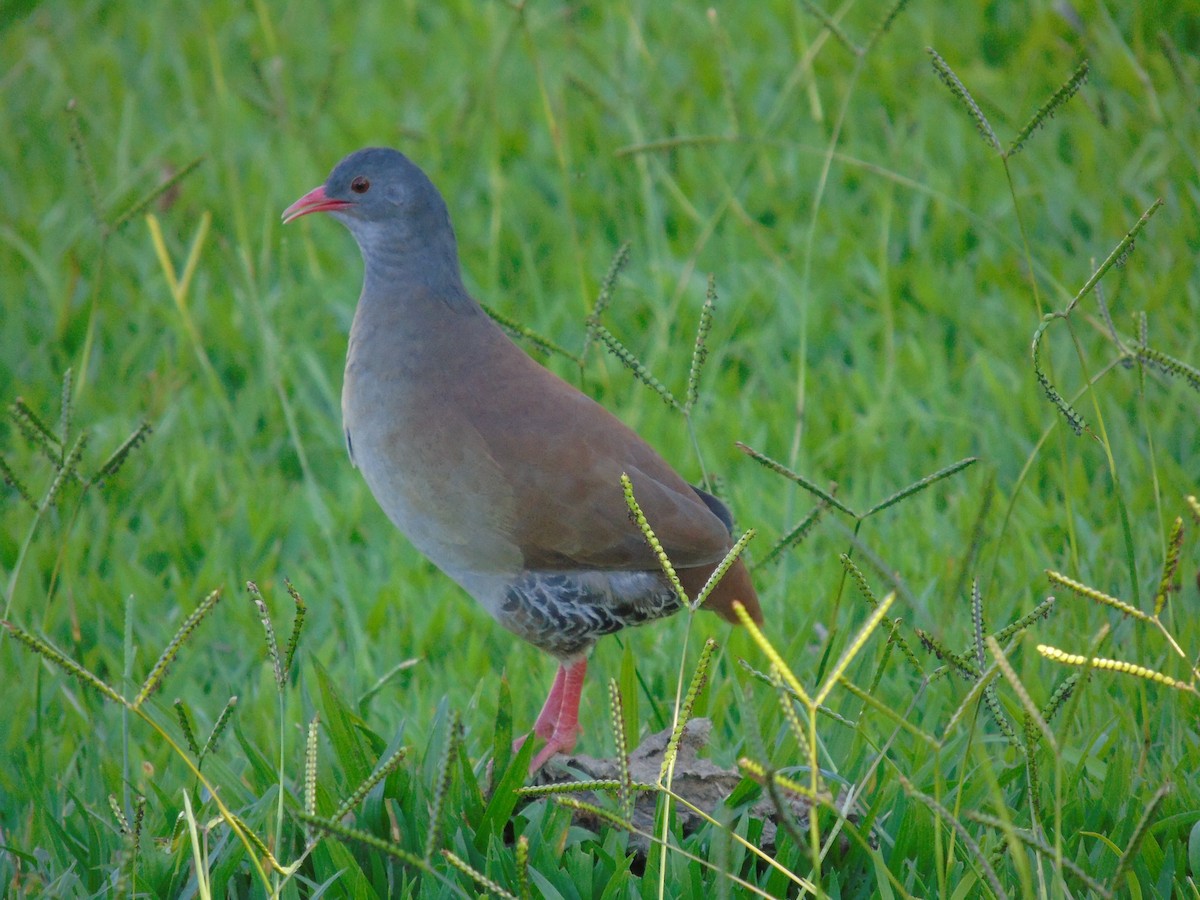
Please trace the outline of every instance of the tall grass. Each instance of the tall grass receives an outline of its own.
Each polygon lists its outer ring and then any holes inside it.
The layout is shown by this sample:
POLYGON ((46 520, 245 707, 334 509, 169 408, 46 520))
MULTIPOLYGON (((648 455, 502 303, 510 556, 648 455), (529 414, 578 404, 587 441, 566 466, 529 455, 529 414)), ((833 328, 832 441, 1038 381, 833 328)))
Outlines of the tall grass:
POLYGON ((424 3, 347 5, 26 3, 0 13, 3 220, 0 224, 0 357, 3 607, 0 666, 9 707, 0 724, 0 882, 10 896, 882 896, 1196 896, 1199 865, 1200 511, 1200 287, 1196 273, 1200 55, 1188 9, 867 3, 603 5, 424 3), (729 500, 768 615, 763 629, 726 627, 699 611, 601 642, 593 657, 580 750, 615 759, 614 779, 527 787, 532 744, 510 753, 549 685, 553 663, 503 633, 393 531, 344 457, 339 422, 340 369, 361 266, 349 237, 325 221, 278 230, 279 213, 346 153, 366 144, 397 145, 423 166, 448 197, 471 289, 537 358, 615 410, 688 475, 729 500), (701 715, 713 723, 705 754, 730 784, 717 808, 693 809, 683 728, 701 715), (634 747, 664 729, 667 749, 655 778, 635 779, 634 747))

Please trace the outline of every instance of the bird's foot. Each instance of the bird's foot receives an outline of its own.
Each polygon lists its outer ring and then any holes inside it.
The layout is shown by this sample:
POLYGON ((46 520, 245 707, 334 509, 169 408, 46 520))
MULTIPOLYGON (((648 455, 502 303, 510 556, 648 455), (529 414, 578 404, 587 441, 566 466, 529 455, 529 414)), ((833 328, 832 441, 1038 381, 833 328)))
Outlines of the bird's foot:
POLYGON ((515 739, 512 744, 512 754, 517 754, 528 739, 535 735, 548 742, 553 738, 557 725, 557 719, 552 721, 544 717, 539 717, 534 727, 533 731, 515 739))
POLYGON ((514 740, 512 744, 512 752, 514 756, 521 750, 527 740, 535 735, 545 740, 546 744, 535 757, 530 768, 530 774, 536 771, 553 756, 559 753, 569 753, 574 749, 578 735, 582 733, 582 727, 576 724, 573 729, 546 733, 536 730, 514 740))
POLYGON ((576 726, 566 734, 555 734, 551 736, 547 743, 534 758, 530 766, 530 774, 534 773, 553 757, 561 753, 566 754, 571 752, 574 748, 580 729, 576 726))
MULTIPOLYGON (((586 659, 581 659, 568 666, 560 666, 548 698, 536 722, 532 733, 546 740, 546 744, 538 753, 531 764, 530 773, 536 772, 545 762, 558 753, 569 753, 574 747, 581 729, 578 722, 578 710, 583 681, 586 670, 586 659)), ((514 740, 513 753, 517 752, 530 735, 514 740)))

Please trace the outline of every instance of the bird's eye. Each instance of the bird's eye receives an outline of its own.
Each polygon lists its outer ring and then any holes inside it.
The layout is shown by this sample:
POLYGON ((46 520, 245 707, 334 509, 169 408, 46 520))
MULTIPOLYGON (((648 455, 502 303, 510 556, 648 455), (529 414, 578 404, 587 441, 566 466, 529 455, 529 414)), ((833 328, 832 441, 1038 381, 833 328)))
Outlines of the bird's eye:
POLYGON ((365 177, 360 175, 355 177, 351 182, 350 185, 351 190, 355 193, 362 194, 366 193, 370 187, 370 181, 365 177))

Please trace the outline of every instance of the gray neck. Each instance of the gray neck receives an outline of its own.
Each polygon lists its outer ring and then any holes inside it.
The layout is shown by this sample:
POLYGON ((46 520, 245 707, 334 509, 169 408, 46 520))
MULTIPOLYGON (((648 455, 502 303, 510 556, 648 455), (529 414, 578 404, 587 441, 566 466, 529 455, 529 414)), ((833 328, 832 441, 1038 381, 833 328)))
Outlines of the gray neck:
POLYGON ((360 304, 377 304, 437 302, 455 313, 467 315, 482 314, 481 309, 464 288, 454 233, 447 219, 441 227, 380 228, 373 223, 365 223, 346 217, 345 221, 358 243, 364 261, 364 281, 360 304))
POLYGON ((424 251, 407 251, 393 247, 386 250, 369 253, 364 247, 364 279, 362 295, 362 302, 413 302, 419 298, 442 304, 452 312, 470 315, 483 312, 466 290, 462 282, 458 259, 451 246, 449 253, 437 255, 424 251))

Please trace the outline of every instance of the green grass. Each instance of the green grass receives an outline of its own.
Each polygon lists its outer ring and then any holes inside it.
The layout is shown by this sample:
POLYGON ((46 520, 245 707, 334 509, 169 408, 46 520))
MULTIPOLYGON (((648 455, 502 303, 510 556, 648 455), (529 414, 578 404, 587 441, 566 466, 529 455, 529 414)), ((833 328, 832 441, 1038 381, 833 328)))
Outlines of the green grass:
POLYGON ((616 3, 507 3, 287 4, 22 3, 0 10, 0 197, 0 400, 22 400, 53 438, 20 413, 0 424, 0 454, 23 487, 2 494, 3 618, 21 631, 0 634, 0 891, 13 896, 469 896, 490 889, 445 852, 514 895, 593 897, 813 892, 822 896, 1200 896, 1200 616, 1200 513, 1185 499, 1200 492, 1200 277, 1200 33, 1188 4, 1012 4, 910 4, 876 40, 886 4, 826 5, 839 37, 806 4, 616 3), (486 765, 537 715, 554 663, 499 629, 392 529, 345 458, 339 420, 340 369, 362 267, 350 236, 320 216, 281 229, 278 214, 351 150, 371 143, 401 147, 440 185, 454 216, 468 285, 488 306, 569 352, 538 356, 613 409, 696 481, 711 472, 746 529, 767 616, 764 643, 703 613, 624 634, 597 646, 582 709, 583 752, 614 753, 607 682, 619 682, 630 740, 665 727, 710 635, 719 643, 695 709, 715 721, 709 756, 748 775, 717 823, 685 836, 663 823, 670 849, 635 860, 615 792, 597 831, 573 824, 569 804, 517 796, 515 775, 491 793, 486 765), (631 250, 600 321, 676 397, 683 398, 710 273, 718 295, 698 401, 686 420, 588 337, 587 319, 620 245, 631 250), (775 869, 749 855, 764 825, 746 812, 757 798, 816 792, 820 813, 780 833, 775 869), (308 607, 294 660, 277 678, 247 580, 260 585, 284 657, 295 611, 285 577, 308 607), (771 558, 772 546, 821 502, 816 494, 738 451, 739 440, 856 512, 826 509, 800 543, 771 558), (1004 159, 979 132, 985 119, 1004 149, 1087 58, 1088 81, 1004 159), (1055 662, 1036 647, 1136 664, 1179 681, 1055 662), (1156 200, 1163 200, 1126 257, 1073 305, 1076 296, 1156 200), (189 614, 214 589, 222 598, 167 659, 159 659, 189 614), (869 514, 893 493, 970 456, 979 461, 869 514), (983 639, 1054 595, 1053 611, 994 644, 983 639), (342 802, 403 747, 393 769, 340 819, 342 802), (154 430, 111 471, 104 463, 144 421, 154 430), (1183 519, 1177 565, 1158 599, 1176 518, 1183 519), (931 45, 969 93, 953 93, 931 65, 931 45), (1078 438, 1063 411, 1068 402, 1087 428, 1078 438), (59 420, 68 370, 70 420, 59 420), (264 849, 293 872, 271 872, 264 849), (883 620, 871 604, 895 594, 883 620))

